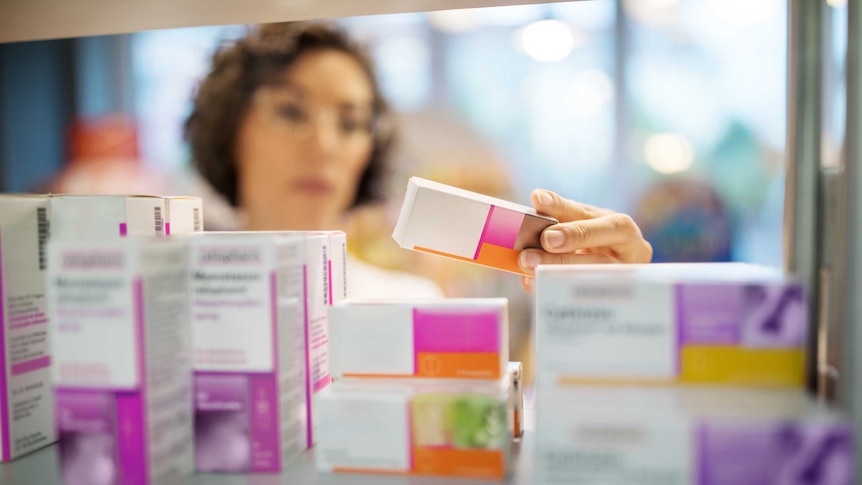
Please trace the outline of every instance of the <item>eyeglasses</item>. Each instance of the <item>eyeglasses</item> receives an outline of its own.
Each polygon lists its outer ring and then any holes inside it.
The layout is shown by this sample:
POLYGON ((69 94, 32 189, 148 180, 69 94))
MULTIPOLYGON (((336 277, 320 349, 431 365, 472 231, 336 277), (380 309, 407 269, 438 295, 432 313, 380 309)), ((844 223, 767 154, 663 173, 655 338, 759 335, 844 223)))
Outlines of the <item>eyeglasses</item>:
POLYGON ((372 139, 381 127, 380 119, 373 112, 372 108, 348 105, 342 106, 332 106, 315 103, 300 91, 281 87, 263 87, 258 89, 253 100, 260 108, 267 121, 276 129, 294 138, 309 138, 315 129, 320 129, 324 126, 331 129, 341 143, 348 143, 372 139))

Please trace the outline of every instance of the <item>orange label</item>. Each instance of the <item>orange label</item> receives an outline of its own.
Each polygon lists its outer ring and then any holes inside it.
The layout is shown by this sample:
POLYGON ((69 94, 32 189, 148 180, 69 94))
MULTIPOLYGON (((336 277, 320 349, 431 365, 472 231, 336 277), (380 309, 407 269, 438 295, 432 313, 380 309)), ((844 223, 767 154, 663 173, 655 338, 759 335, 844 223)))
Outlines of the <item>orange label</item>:
POLYGON ((496 353, 475 353, 461 352, 457 353, 447 352, 418 352, 417 357, 416 377, 449 378, 496 379, 501 378, 500 371, 500 355, 496 353))
POLYGON ((463 449, 419 448, 413 448, 413 456, 414 470, 415 474, 450 476, 477 478, 501 479, 505 477, 505 459, 503 450, 485 450, 463 449))
POLYGON ((486 243, 482 243, 477 260, 417 246, 413 247, 414 250, 458 260, 490 267, 519 274, 526 274, 520 268, 518 261, 519 251, 512 249, 486 243))

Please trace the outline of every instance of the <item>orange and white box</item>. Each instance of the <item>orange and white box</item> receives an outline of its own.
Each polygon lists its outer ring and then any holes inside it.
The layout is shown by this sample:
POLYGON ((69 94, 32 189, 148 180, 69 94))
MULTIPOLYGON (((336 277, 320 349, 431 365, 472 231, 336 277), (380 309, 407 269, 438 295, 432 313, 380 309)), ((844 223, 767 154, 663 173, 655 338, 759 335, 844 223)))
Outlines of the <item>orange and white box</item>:
POLYGON ((524 402, 524 392, 522 383, 523 367, 521 362, 509 362, 507 369, 510 382, 510 390, 512 394, 512 406, 513 434, 514 438, 518 438, 522 437, 525 429, 524 402))
POLYGON ((330 368, 333 378, 445 378, 498 380, 507 376, 508 354, 508 301, 504 298, 477 298, 406 301, 402 300, 346 300, 329 308, 330 342, 331 349, 330 368))
POLYGON ((416 177, 411 177, 396 226, 392 236, 401 247, 491 267, 506 271, 523 274, 518 264, 518 256, 521 250, 531 247, 540 247, 539 235, 546 228, 559 222, 554 219, 537 213, 533 208, 416 177))
POLYGON ((509 410, 510 403, 509 380, 505 378, 497 381, 453 381, 446 383, 423 381, 342 380, 335 382, 321 393, 318 404, 321 425, 319 439, 315 454, 319 470, 327 472, 368 473, 462 477, 492 479, 503 479, 509 471, 512 434, 509 410))
POLYGON ((165 235, 184 235, 203 231, 203 202, 201 198, 190 196, 168 196, 164 198, 166 202, 166 215, 164 225, 164 231, 165 235))

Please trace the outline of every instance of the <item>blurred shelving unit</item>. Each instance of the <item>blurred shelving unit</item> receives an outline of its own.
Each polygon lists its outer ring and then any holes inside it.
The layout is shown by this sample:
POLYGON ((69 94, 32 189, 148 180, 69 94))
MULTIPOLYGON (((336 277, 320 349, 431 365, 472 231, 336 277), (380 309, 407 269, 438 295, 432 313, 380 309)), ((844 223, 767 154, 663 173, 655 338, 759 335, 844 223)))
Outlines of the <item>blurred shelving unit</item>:
MULTIPOLYGON (((831 38, 825 35, 830 17, 830 9, 840 0, 788 0, 788 35, 787 184, 784 221, 785 267, 803 277, 811 287, 813 334, 819 337, 811 349, 810 390, 853 414, 858 436, 862 436, 862 263, 862 142, 862 0, 846 0, 847 16, 846 119, 841 160, 826 167, 822 162, 824 59, 832 52, 831 38)), ((0 0, 0 43, 124 33, 161 28, 265 22, 495 6, 549 2, 524 0, 118 0, 0 0)))

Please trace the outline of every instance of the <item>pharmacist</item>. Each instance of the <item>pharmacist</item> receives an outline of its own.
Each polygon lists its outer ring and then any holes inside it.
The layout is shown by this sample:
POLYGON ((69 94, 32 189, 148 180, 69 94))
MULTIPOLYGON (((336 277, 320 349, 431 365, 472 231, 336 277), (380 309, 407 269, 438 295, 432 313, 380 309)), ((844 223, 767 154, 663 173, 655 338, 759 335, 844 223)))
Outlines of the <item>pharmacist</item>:
MULTIPOLYGON (((343 32, 329 23, 294 22, 259 26, 239 40, 216 51, 209 72, 198 87, 185 131, 198 172, 232 205, 242 211, 245 230, 316 230, 340 227, 348 210, 380 199, 387 157, 393 136, 390 112, 377 84, 370 58, 343 32)), ((536 209, 563 222, 543 232, 543 250, 524 250, 520 262, 529 273, 537 264, 573 263, 650 262, 652 249, 630 217, 568 200, 548 191, 536 190, 531 198, 536 209)), ((439 297, 443 294, 433 282, 402 272, 389 271, 349 258, 349 297, 439 297)), ((530 292, 532 277, 524 277, 521 284, 530 292)))

